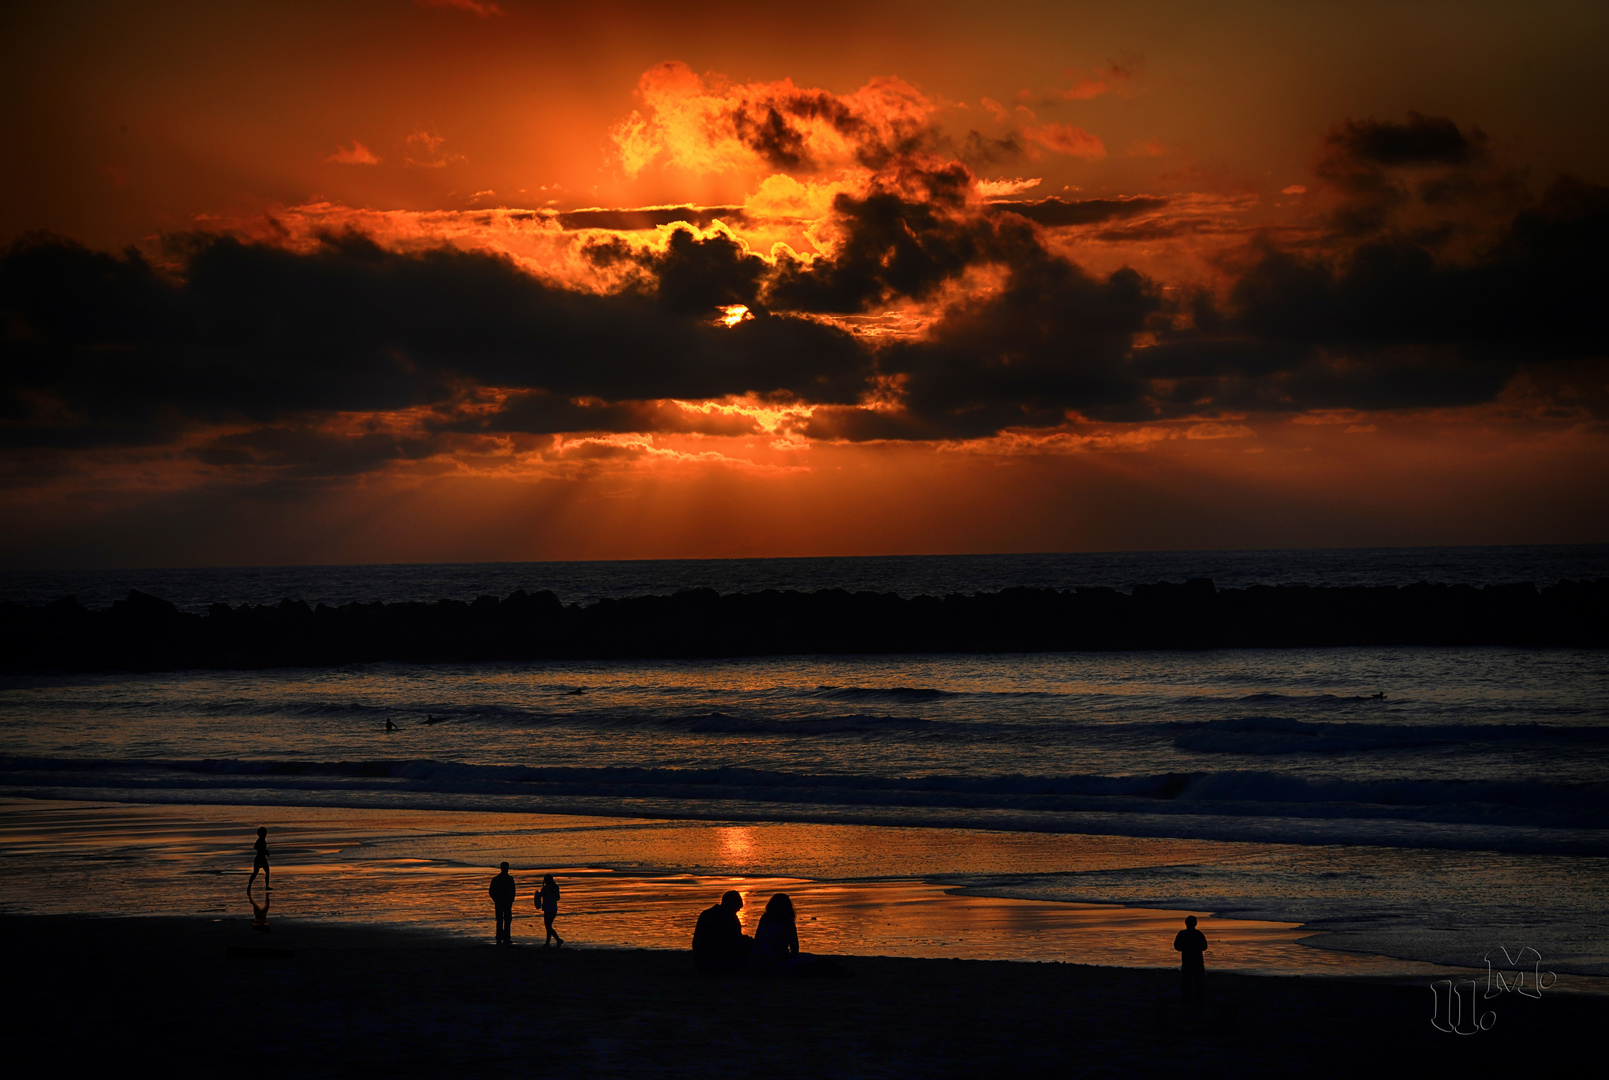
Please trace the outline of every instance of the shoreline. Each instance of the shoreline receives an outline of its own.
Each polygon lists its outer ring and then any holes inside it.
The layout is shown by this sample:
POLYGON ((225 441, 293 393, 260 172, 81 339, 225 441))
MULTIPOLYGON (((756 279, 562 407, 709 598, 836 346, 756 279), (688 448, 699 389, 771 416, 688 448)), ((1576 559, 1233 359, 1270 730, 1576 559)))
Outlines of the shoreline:
POLYGON ((1482 1006, 1496 1021, 1472 1038, 1435 1030, 1428 985, 1352 976, 1320 978, 1208 972, 1208 1004, 1197 1014, 1178 1002, 1178 972, 1059 963, 840 956, 841 977, 806 979, 697 977, 687 951, 524 946, 503 949, 398 927, 281 923, 269 934, 253 933, 250 918, 3 916, 0 937, 17 994, 0 1023, 25 1064, 71 1074, 153 1062, 180 1076, 235 1071, 320 1076, 402 1070, 405 1075, 444 1071, 501 1073, 559 1068, 590 1076, 692 1076, 731 1067, 773 1076, 1151 1075, 1193 1064, 1208 1075, 1355 1075, 1363 1068, 1448 1070, 1459 1066, 1534 1065, 1539 1058, 1584 1060, 1609 1012, 1607 999, 1546 993, 1538 1000, 1509 994, 1482 1006), (291 953, 275 960, 228 953, 266 947, 291 953))
MULTIPOLYGON (((316 807, 185 805, 21 800, 0 806, 0 837, 8 914, 45 916, 240 917, 249 911, 241 895, 248 868, 237 850, 259 820, 271 825, 277 884, 273 918, 305 925, 382 925, 438 932, 459 942, 481 938, 490 922, 484 883, 498 859, 510 859, 521 888, 516 904, 516 933, 531 922, 530 875, 553 871, 564 885, 560 931, 577 945, 678 950, 689 939, 697 913, 730 887, 746 896, 748 929, 771 892, 787 891, 800 909, 803 948, 824 953, 1002 961, 1061 961, 1140 970, 1172 968, 1171 940, 1186 914, 1198 915, 1213 946, 1208 962, 1221 971, 1324 977, 1380 976, 1401 979, 1485 977, 1478 949, 1463 965, 1435 964, 1356 946, 1317 924, 1219 916, 1213 908, 1122 902, 1091 903, 1007 895, 960 881, 933 864, 934 844, 952 844, 954 836, 911 830, 702 823, 460 811, 355 811, 316 807), (809 850, 850 873, 834 877, 798 864, 784 873, 767 853, 809 850), (894 876, 866 877, 876 867, 894 876)), ((969 862, 1031 869, 1244 858, 1245 851, 1181 840, 1082 839, 1074 850, 1061 840, 982 832, 966 836, 969 862)), ((1609 996, 1609 978, 1566 972, 1558 990, 1609 996)))

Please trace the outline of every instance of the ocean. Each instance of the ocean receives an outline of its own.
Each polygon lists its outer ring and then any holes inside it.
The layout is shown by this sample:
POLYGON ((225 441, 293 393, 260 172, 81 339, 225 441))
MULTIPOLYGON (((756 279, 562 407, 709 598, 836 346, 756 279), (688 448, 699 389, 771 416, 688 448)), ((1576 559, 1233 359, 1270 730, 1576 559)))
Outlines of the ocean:
POLYGON ((89 608, 105 607, 135 588, 173 603, 181 610, 203 613, 211 603, 276 605, 282 598, 327 605, 506 596, 519 588, 531 593, 550 589, 565 604, 710 588, 720 593, 836 589, 916 596, 993 592, 1012 587, 1064 589, 1105 586, 1128 592, 1137 584, 1209 578, 1221 589, 1256 585, 1406 585, 1418 582, 1477 585, 1531 581, 1537 585, 1609 576, 1609 544, 1576 545, 972 555, 309 566, 273 567, 0 571, 0 601, 39 605, 70 595, 89 608))
MULTIPOLYGON (((1429 964, 1476 967, 1493 947, 1534 948, 1556 972, 1609 977, 1609 652, 1487 647, 1246 650, 654 660, 23 676, 0 679, 0 793, 19 815, 0 835, 0 908, 59 911, 63 894, 94 890, 85 865, 238 872, 238 838, 198 823, 325 813, 322 825, 302 824, 304 862, 424 881, 474 871, 503 849, 535 866, 564 864, 575 880, 635 882, 594 900, 599 910, 630 894, 639 941, 656 882, 778 882, 813 897, 899 886, 903 903, 951 912, 997 902, 1016 912, 1104 910, 1201 911, 1224 921, 1297 926, 1302 946, 1267 969, 1356 955, 1405 973, 1429 964), (105 835, 68 868, 29 805, 54 805, 81 815, 75 836, 105 835), (84 809, 117 804, 167 807, 160 828, 109 813, 84 809)), ((1563 547, 752 560, 24 573, 0 574, 0 597, 36 604, 70 593, 95 608, 138 588, 196 611, 216 602, 428 600, 551 589, 567 603, 684 589, 851 588, 915 595, 1213 578, 1219 585, 1551 582, 1609 575, 1609 545, 1563 547)), ((931 954, 1024 957, 1023 932, 1004 929, 966 946, 928 924, 920 935, 877 939, 877 947, 931 954)), ((184 909, 184 892, 155 884, 121 903, 184 909)), ((1035 930, 1030 957, 1072 958, 1071 940, 1035 930)))

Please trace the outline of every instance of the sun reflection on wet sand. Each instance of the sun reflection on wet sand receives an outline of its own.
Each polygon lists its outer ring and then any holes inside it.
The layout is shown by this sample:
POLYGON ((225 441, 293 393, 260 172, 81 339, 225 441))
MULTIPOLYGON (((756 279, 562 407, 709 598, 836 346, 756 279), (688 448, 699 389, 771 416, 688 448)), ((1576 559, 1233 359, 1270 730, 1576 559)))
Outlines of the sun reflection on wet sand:
MULTIPOLYGON (((532 898, 543 873, 553 873, 564 889, 559 925, 569 943, 686 949, 697 914, 730 888, 742 893, 748 930, 773 892, 788 892, 799 910, 802 947, 820 953, 1061 961, 1120 966, 1174 966, 1172 937, 1187 912, 967 895, 917 875, 954 873, 961 867, 1145 864, 1203 855, 1202 842, 1000 834, 936 835, 942 830, 897 830, 839 826, 783 826, 449 812, 229 806, 147 806, 19 801, 0 804, 0 868, 5 911, 38 914, 248 914, 244 885, 255 826, 266 824, 274 857, 274 918, 404 923, 464 936, 490 937, 493 912, 485 891, 497 861, 507 857, 519 885, 514 933, 536 944, 543 932, 532 898), (764 870, 785 860, 774 848, 809 842, 817 848, 798 863, 849 871, 830 880, 764 870)), ((1409 975, 1446 968, 1301 946, 1297 924, 1214 918, 1197 911, 1212 944, 1209 961, 1216 968, 1263 972, 1409 975)))

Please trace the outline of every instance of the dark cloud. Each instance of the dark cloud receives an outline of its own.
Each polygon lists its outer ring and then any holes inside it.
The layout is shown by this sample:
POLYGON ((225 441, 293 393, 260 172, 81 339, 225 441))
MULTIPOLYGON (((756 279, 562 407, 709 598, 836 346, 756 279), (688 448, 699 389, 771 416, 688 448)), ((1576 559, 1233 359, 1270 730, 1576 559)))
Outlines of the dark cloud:
POLYGON ((1226 227, 1222 220, 1205 216, 1156 219, 1103 229, 1093 234, 1093 238, 1108 243, 1136 243, 1177 238, 1181 236, 1224 231, 1232 226, 1226 227))
POLYGON ((1271 248, 1235 282, 1222 311, 1212 303, 1198 302, 1194 329, 1164 334, 1160 346, 1137 353, 1134 367, 1147 378, 1174 382, 1163 403, 1174 410, 1198 407, 1203 401, 1233 409, 1394 408, 1466 405, 1492 400, 1524 367, 1570 361, 1577 369, 1609 374, 1609 333, 1596 312, 1609 281, 1601 254, 1609 240, 1609 188, 1563 179, 1534 207, 1516 216, 1497 242, 1471 262, 1448 263, 1426 246, 1398 238, 1369 241, 1337 257, 1301 256, 1271 248))
MULTIPOLYGON (((1046 227, 1119 222, 1164 209, 1163 199, 1045 200, 978 206, 972 174, 959 162, 940 168, 908 166, 865 195, 837 197, 831 254, 770 265, 729 235, 676 230, 656 252, 617 240, 589 245, 588 258, 628 269, 622 289, 606 296, 536 279, 504 257, 447 248, 401 254, 359 236, 330 236, 308 252, 202 234, 180 239, 162 270, 137 253, 104 254, 49 236, 20 241, 0 257, 0 443, 11 463, 81 447, 165 446, 207 425, 237 428, 190 453, 216 467, 330 477, 423 458, 485 435, 652 431, 753 434, 753 421, 665 404, 745 393, 820 406, 805 429, 811 436, 854 439, 955 439, 1065 423, 1070 415, 1113 422, 1258 410, 1421 408, 1491 402, 1510 385, 1564 401, 1559 414, 1600 409, 1609 369, 1609 336, 1598 313, 1609 284, 1609 188, 1565 179, 1452 256, 1452 242, 1397 228, 1338 232, 1293 252, 1265 236, 1223 290, 1176 299, 1137 271, 1090 275, 1052 245, 1046 227), (954 295, 920 338, 857 338, 812 314, 853 314, 954 295), (350 419, 410 408, 402 435, 350 419), (717 321, 718 308, 742 303, 754 316, 728 328, 717 321), (973 271, 988 287, 970 296, 944 291, 973 271)), ((1487 168, 1478 138, 1413 116, 1386 136, 1353 123, 1328 145, 1394 184, 1387 162, 1429 161, 1444 180, 1487 168)))
POLYGON ((413 460, 430 456, 437 448, 432 440, 402 437, 382 432, 339 434, 297 426, 270 426, 217 437, 191 452, 190 457, 205 464, 235 469, 261 470, 286 479, 320 479, 364 474, 396 460, 413 460))
POLYGON ((767 294, 769 303, 782 310, 853 314, 896 299, 923 299, 973 265, 999 260, 993 224, 971 212, 965 199, 973 178, 962 165, 914 174, 908 178, 915 191, 877 190, 861 198, 839 193, 832 204, 839 237, 832 257, 805 263, 785 258, 767 294))
POLYGON ((1018 159, 1026 153, 1015 132, 1000 138, 986 136, 975 130, 970 130, 955 152, 962 162, 973 168, 979 169, 1018 159))
POLYGON ((1315 167, 1316 173, 1346 197, 1334 215, 1339 230, 1357 236, 1389 230, 1417 233, 1423 240, 1452 239, 1461 224, 1466 230, 1470 221, 1454 222, 1458 214, 1481 208, 1510 216, 1523 201, 1523 185, 1514 172, 1500 168, 1488 151, 1486 135, 1477 127, 1460 128, 1453 120, 1409 112, 1407 122, 1345 120, 1335 126, 1326 137, 1315 167))
POLYGON ((617 236, 591 242, 582 250, 585 257, 595 265, 603 267, 626 265, 638 271, 634 288, 657 297, 664 309, 676 315, 706 319, 719 308, 742 304, 759 313, 759 289, 770 268, 765 261, 750 253, 744 245, 729 235, 719 233, 702 239, 686 228, 671 231, 663 251, 635 247, 617 236))
POLYGON ((691 412, 662 401, 610 401, 566 398, 540 389, 512 395, 497 412, 432 425, 434 430, 467 433, 502 434, 508 433, 551 434, 578 432, 623 433, 652 432, 735 436, 754 434, 758 429, 750 417, 717 413, 691 412))
POLYGON ((871 127, 840 99, 823 91, 807 92, 795 93, 786 98, 784 108, 792 115, 800 118, 825 120, 842 135, 853 138, 864 138, 871 127))
MULTIPOLYGON (((1340 237, 1329 255, 1286 252, 1269 241, 1219 302, 1204 294, 1170 305, 1157 285, 1131 270, 1097 280, 1048 249, 1019 212, 999 213, 991 230, 937 213, 926 216, 899 200, 842 203, 838 209, 848 237, 834 258, 810 266, 810 284, 839 286, 834 300, 843 307, 896 295, 915 295, 981 261, 1006 269, 1006 284, 999 293, 954 304, 919 343, 891 343, 879 353, 879 373, 900 391, 900 408, 819 410, 806 430, 811 436, 856 439, 966 438, 1010 428, 1056 425, 1070 414, 1110 421, 1220 414, 1245 410, 1384 409, 1464 406, 1492 401, 1522 372, 1541 363, 1589 380, 1609 378, 1609 335, 1597 313, 1609 280, 1601 254, 1609 243, 1609 188, 1562 179, 1538 203, 1513 217, 1497 239, 1471 258, 1450 261, 1435 243, 1388 235, 1353 244, 1340 237), (916 268, 899 288, 890 272, 904 261, 916 268), (1135 347, 1143 332, 1157 338, 1155 346, 1135 347), (1180 330, 1174 320, 1185 313, 1194 317, 1180 330)), ((1554 381, 1555 390, 1576 402, 1597 401, 1589 386, 1575 390, 1554 381)), ((1114 208, 1099 205, 1078 211, 1095 217, 1114 208)), ((773 298, 800 298, 777 288, 773 298)))
POLYGON ((825 165, 812 154, 810 124, 825 122, 851 145, 856 162, 879 170, 923 147, 942 141, 939 132, 931 125, 916 119, 886 119, 881 123, 874 123, 842 99, 823 91, 769 92, 758 98, 732 103, 724 112, 736 138, 775 169, 793 173, 809 173, 825 165))
POLYGON ((706 227, 718 219, 736 225, 747 221, 742 207, 734 206, 699 207, 683 206, 666 208, 656 207, 618 210, 602 209, 571 211, 558 214, 557 219, 565 230, 597 229, 615 231, 634 231, 647 230, 680 222, 706 227))
POLYGON ((1164 198, 1142 197, 1065 201, 1054 196, 1035 201, 1002 201, 989 203, 991 213, 1013 213, 1039 224, 1050 227, 1084 225, 1125 219, 1163 209, 1170 201, 1164 198))
POLYGON ((72 446, 163 442, 189 426, 215 422, 274 424, 294 416, 334 412, 369 412, 438 405, 473 385, 539 390, 560 397, 618 402, 674 397, 698 399, 745 393, 795 395, 815 401, 855 401, 871 359, 851 336, 819 322, 764 313, 731 328, 713 324, 714 305, 752 300, 761 264, 725 236, 700 241, 683 231, 649 267, 654 287, 604 296, 566 289, 534 279, 503 257, 442 248, 412 255, 388 251, 359 236, 330 237, 308 254, 215 236, 189 237, 177 278, 160 276, 136 251, 112 256, 49 237, 18 243, 0 259, 0 318, 3 322, 5 411, 0 437, 8 445, 72 446))
POLYGON ((1410 110, 1406 123, 1370 120, 1347 120, 1335 126, 1326 138, 1332 159, 1337 156, 1355 163, 1389 166, 1430 165, 1462 165, 1483 154, 1487 136, 1478 128, 1472 128, 1466 133, 1448 118, 1428 117, 1410 110))
POLYGON ((794 171, 815 166, 809 155, 804 134, 794 127, 775 106, 767 106, 752 113, 746 108, 737 108, 731 116, 738 139, 757 153, 773 168, 794 171))
POLYGON ((678 229, 671 234, 665 252, 655 254, 647 263, 657 282, 657 293, 664 305, 676 313, 695 317, 709 314, 714 308, 734 305, 757 307, 761 283, 769 268, 765 261, 751 254, 737 240, 719 234, 700 240, 689 231, 678 229))
POLYGON ((1065 258, 1045 252, 1026 228, 1000 239, 1014 257, 1005 287, 994 295, 958 304, 946 313, 926 341, 890 346, 881 357, 882 371, 901 385, 904 408, 901 412, 824 411, 809 433, 842 438, 964 438, 990 435, 1004 428, 1053 426, 1065 423, 1070 412, 1110 419, 1139 419, 1146 386, 1128 367, 1135 337, 1162 306, 1158 287, 1133 270, 1121 270, 1102 280, 1089 275, 1065 258))

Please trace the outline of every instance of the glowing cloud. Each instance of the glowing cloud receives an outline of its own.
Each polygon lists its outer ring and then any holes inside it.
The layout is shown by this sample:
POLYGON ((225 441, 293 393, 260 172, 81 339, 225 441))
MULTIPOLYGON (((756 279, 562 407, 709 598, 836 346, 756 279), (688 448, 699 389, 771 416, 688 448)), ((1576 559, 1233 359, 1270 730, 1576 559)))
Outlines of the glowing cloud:
POLYGON ((465 160, 463 155, 444 150, 445 137, 421 128, 407 137, 406 142, 409 151, 405 159, 406 164, 416 167, 433 168, 442 168, 465 160))
POLYGON ((976 188, 980 196, 985 199, 1002 199, 1029 190, 1041 184, 1041 178, 986 180, 981 179, 976 182, 976 188))
POLYGON ((792 173, 811 173, 857 165, 877 167, 922 132, 936 107, 922 93, 898 78, 877 78, 847 96, 795 86, 790 79, 767 83, 732 84, 717 76, 700 77, 684 63, 672 61, 656 65, 640 78, 637 94, 645 107, 617 125, 612 135, 625 173, 634 177, 656 161, 700 174, 770 170, 792 173))
POLYGON ((1024 137, 1037 146, 1051 152, 1086 159, 1098 159, 1106 157, 1106 150, 1102 140, 1083 129, 1062 123, 1047 123, 1042 125, 1024 125, 1021 130, 1024 137))
POLYGON ((365 145, 354 138, 350 147, 338 145, 335 153, 326 156, 324 160, 331 163, 349 165, 380 165, 380 159, 365 145))
POLYGON ((445 8, 461 10, 485 18, 502 15, 503 11, 496 3, 484 2, 480 0, 415 0, 416 5, 422 8, 445 8))
POLYGON ((1018 100, 1029 101, 1037 98, 1045 102, 1064 101, 1086 101, 1110 93, 1122 93, 1138 73, 1143 61, 1138 57, 1133 57, 1123 62, 1110 64, 1107 68, 1084 75, 1070 69, 1065 73, 1073 84, 1066 88, 1050 88, 1042 91, 1037 95, 1026 89, 1019 92, 1018 100))

